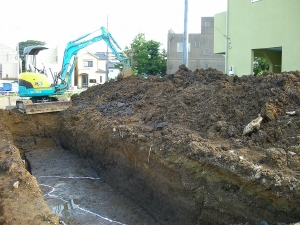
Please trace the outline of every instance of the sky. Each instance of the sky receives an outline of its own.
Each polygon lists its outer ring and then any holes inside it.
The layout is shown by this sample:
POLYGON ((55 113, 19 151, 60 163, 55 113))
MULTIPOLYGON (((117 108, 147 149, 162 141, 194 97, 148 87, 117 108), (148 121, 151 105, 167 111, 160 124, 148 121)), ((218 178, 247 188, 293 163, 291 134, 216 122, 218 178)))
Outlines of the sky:
MULTIPOLYGON (((105 26, 122 49, 130 45, 137 34, 144 33, 147 40, 153 40, 161 43, 163 48, 166 49, 167 37, 168 32, 171 28, 175 33, 183 33, 184 25, 184 12, 185 0, 30 0, 26 1, 22 0, 1 0, 0 5, 1 12, 0 15, 0 43, 12 48, 16 48, 18 42, 29 40, 36 40, 46 42, 47 46, 65 46, 68 41, 72 41, 85 34, 92 33, 91 38, 101 35, 100 28, 105 26)), ((201 17, 212 16, 218 13, 226 11, 227 4, 227 0, 188 0, 188 33, 201 33, 201 17)), ((91 51, 106 51, 106 44, 101 41, 86 48, 91 51)))

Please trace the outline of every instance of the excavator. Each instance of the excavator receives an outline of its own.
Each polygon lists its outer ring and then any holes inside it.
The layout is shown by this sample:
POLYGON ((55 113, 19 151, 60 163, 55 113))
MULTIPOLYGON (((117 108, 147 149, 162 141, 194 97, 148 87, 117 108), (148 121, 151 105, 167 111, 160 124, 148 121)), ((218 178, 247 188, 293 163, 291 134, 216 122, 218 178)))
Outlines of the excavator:
POLYGON ((132 70, 128 58, 121 56, 116 49, 122 50, 110 33, 103 26, 100 29, 82 36, 72 41, 68 42, 64 52, 63 60, 61 69, 59 73, 52 73, 51 68, 50 70, 53 80, 51 85, 45 72, 45 68, 41 69, 36 68, 36 56, 40 51, 48 49, 46 46, 29 46, 24 48, 23 53, 27 62, 28 56, 32 56, 31 59, 32 64, 25 63, 28 67, 27 71, 20 74, 19 77, 19 88, 18 93, 20 98, 16 102, 16 108, 21 112, 27 114, 31 114, 51 112, 62 111, 73 105, 71 101, 63 97, 63 95, 69 88, 72 80, 72 76, 76 61, 78 51, 94 43, 102 40, 106 42, 111 51, 115 54, 116 58, 123 64, 123 68, 118 78, 125 78, 132 75, 132 70), (101 35, 85 40, 86 38, 98 30, 101 30, 101 35))

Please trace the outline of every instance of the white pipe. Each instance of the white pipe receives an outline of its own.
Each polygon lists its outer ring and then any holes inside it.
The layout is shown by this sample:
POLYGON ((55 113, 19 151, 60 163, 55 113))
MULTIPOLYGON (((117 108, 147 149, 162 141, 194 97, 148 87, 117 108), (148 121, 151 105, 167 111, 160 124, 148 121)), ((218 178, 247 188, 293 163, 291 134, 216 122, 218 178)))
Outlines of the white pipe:
POLYGON ((227 4, 226 19, 226 45, 225 60, 225 74, 227 74, 227 70, 228 56, 228 16, 229 4, 229 0, 227 0, 227 4))

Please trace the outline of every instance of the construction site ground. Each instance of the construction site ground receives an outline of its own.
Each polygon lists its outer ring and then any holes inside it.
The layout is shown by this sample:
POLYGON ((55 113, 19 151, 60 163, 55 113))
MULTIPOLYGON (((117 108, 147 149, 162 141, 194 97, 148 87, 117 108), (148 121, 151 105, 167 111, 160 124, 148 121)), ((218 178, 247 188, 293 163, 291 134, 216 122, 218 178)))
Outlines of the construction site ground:
POLYGON ((281 224, 295 224, 300 221, 300 71, 283 72, 279 74, 265 73, 258 77, 247 75, 241 77, 225 75, 213 69, 191 71, 182 65, 176 73, 162 77, 151 76, 147 78, 134 76, 92 87, 78 95, 72 95, 73 106, 62 112, 26 115, 13 110, 0 110, 1 129, 0 168, 0 224, 59 224, 59 216, 52 213, 45 201, 40 187, 35 177, 30 174, 30 163, 25 156, 41 150, 60 146, 86 160, 102 179, 113 188, 115 192, 120 193, 141 207, 159 224, 248 224, 281 224))

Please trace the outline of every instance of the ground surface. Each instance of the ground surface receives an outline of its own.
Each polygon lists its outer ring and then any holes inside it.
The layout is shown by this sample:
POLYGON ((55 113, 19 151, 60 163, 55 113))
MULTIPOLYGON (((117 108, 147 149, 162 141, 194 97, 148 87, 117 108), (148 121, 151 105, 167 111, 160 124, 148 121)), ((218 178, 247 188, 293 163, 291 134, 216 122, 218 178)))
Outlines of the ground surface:
POLYGON ((132 77, 93 87, 73 98, 73 107, 62 113, 33 116, 11 113, 5 117, 14 139, 15 143, 28 151, 25 145, 29 141, 35 143, 33 135, 60 140, 61 144, 87 158, 99 174, 113 187, 140 205, 162 224, 247 224, 258 224, 266 220, 269 224, 286 223, 294 223, 300 220, 300 162, 299 158, 300 150, 300 71, 277 74, 264 74, 260 77, 246 76, 241 77, 227 76, 212 69, 192 72, 182 65, 177 73, 163 78, 153 77, 144 78, 132 77))

